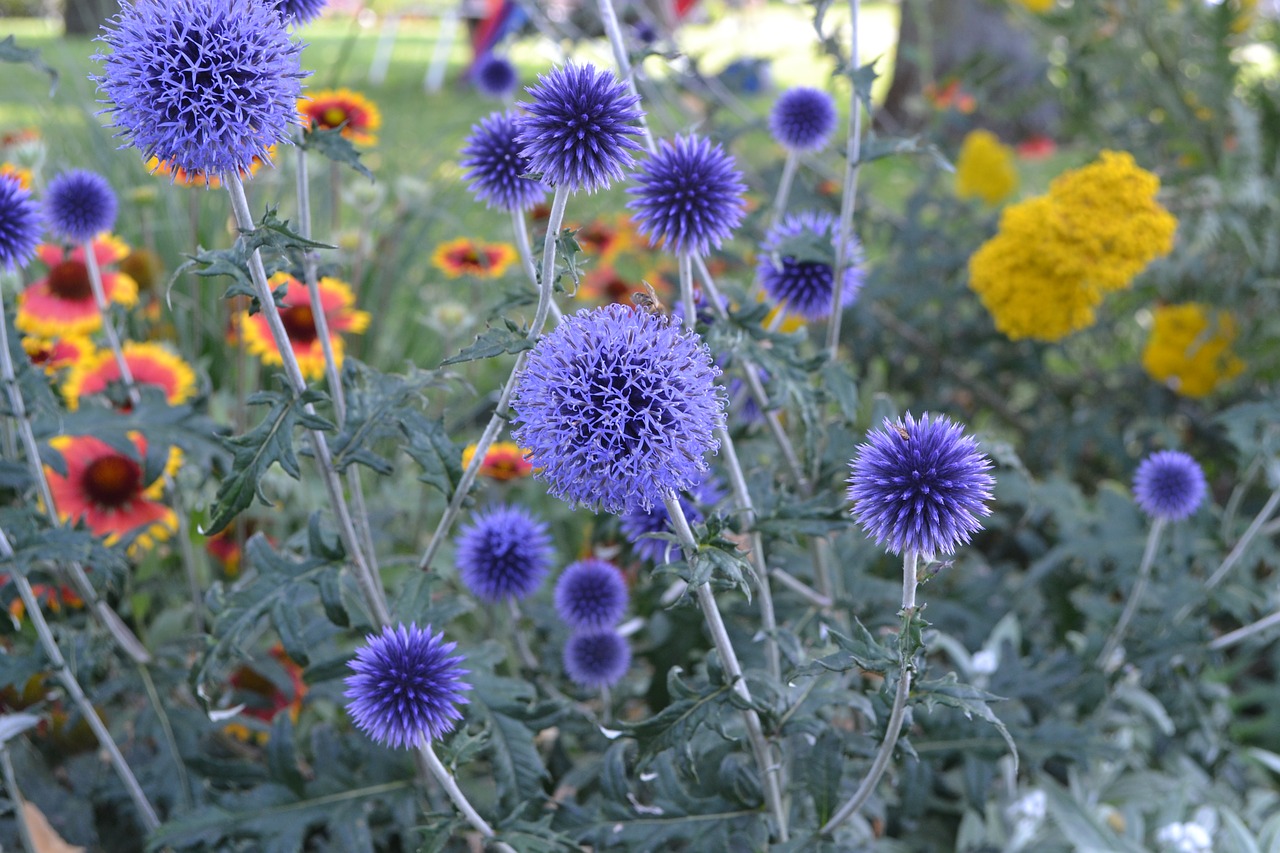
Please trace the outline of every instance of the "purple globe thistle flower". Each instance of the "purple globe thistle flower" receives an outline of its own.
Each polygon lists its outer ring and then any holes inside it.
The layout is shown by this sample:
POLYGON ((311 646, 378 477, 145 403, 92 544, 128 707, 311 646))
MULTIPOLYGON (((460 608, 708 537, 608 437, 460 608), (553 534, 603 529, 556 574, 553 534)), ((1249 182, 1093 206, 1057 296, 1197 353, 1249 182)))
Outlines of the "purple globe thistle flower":
POLYGON ((609 562, 594 558, 587 558, 570 564, 560 576, 554 591, 554 604, 559 615, 574 630, 598 631, 615 625, 622 618, 628 603, 628 591, 620 570, 609 562))
POLYGON ((460 164, 468 170, 465 175, 476 198, 491 208, 495 207, 509 211, 530 209, 544 200, 547 188, 542 182, 523 177, 529 170, 529 160, 520 154, 521 147, 516 140, 517 120, 512 112, 495 112, 474 125, 461 153, 463 157, 460 164))
POLYGON ((712 247, 719 248, 743 220, 745 208, 742 196, 746 188, 732 158, 721 146, 699 136, 677 137, 674 143, 661 139, 657 151, 645 160, 633 177, 636 184, 627 191, 637 197, 627 203, 640 232, 649 236, 650 246, 664 240, 670 250, 677 253, 692 252, 705 255, 712 247))
POLYGON ((112 127, 146 158, 155 157, 173 168, 211 176, 249 172, 255 156, 266 162, 270 145, 288 142, 290 127, 298 123, 297 101, 300 91, 299 43, 293 41, 275 7, 261 0, 230 3, 225 0, 138 0, 126 4, 99 38, 113 49, 109 55, 94 55, 104 66, 104 75, 93 78, 113 106, 103 111, 112 114, 112 127))
MULTIPOLYGON (((838 231, 835 217, 825 212, 808 211, 788 215, 776 226, 770 229, 760 247, 757 269, 764 290, 788 314, 796 315, 810 321, 820 320, 830 315, 833 306, 835 253, 834 244, 838 231)), ((845 245, 846 266, 841 297, 842 309, 855 301, 865 279, 862 249, 852 235, 845 245)))
POLYGON ((575 633, 567 642, 564 651, 563 661, 566 674, 576 683, 586 688, 598 688, 610 686, 622 678, 630 666, 631 652, 626 640, 614 631, 575 633))
POLYGON ((461 529, 457 538, 455 561, 463 581, 478 598, 488 602, 497 602, 509 598, 523 598, 535 590, 550 569, 553 551, 547 524, 522 507, 499 504, 476 514, 473 523, 461 529))
POLYGON ((45 217, 52 230, 76 243, 86 242, 102 231, 109 231, 114 224, 117 212, 117 198, 106 178, 94 172, 85 170, 73 170, 59 175, 49 183, 44 199, 45 217))
POLYGON ((723 415, 724 397, 714 380, 720 371, 703 341, 665 317, 616 303, 570 316, 540 340, 531 353, 515 394, 513 440, 530 451, 530 458, 548 484, 550 493, 566 501, 616 513, 637 506, 647 509, 660 502, 667 491, 681 492, 699 482, 708 468, 704 455, 719 448, 713 432, 723 415))
MULTIPOLYGON (((649 535, 659 533, 674 533, 665 504, 659 503, 646 510, 637 506, 621 516, 621 530, 637 556, 657 564, 665 564, 680 556, 680 547, 674 542, 649 535)), ((704 515, 699 506, 710 506, 719 502, 724 496, 722 489, 714 477, 709 477, 692 489, 692 497, 686 493, 679 493, 678 501, 690 525, 698 524, 704 520, 704 515)))
POLYGON ((475 87, 481 94, 494 98, 504 98, 514 91, 518 82, 518 74, 514 65, 508 59, 487 52, 476 64, 472 71, 471 79, 475 87))
POLYGON ((430 626, 420 630, 412 622, 409 626, 385 627, 380 634, 370 634, 349 664, 354 673, 345 679, 348 713, 358 727, 376 741, 392 748, 413 748, 425 738, 435 740, 450 732, 462 716, 457 706, 469 701, 463 694, 470 686, 460 679, 469 672, 459 667, 464 657, 450 654, 456 647, 456 642, 444 642, 442 632, 432 636, 430 626))
POLYGON ((327 4, 327 0, 274 0, 274 7, 287 23, 291 23, 296 26, 300 26, 319 16, 327 4))
POLYGON ((772 135, 779 143, 790 151, 801 152, 814 150, 823 147, 836 125, 837 117, 834 99, 827 92, 807 87, 797 87, 788 90, 779 97, 770 113, 769 124, 772 135))
POLYGON ((979 449, 975 439, 963 433, 962 428, 944 416, 923 415, 918 422, 908 413, 903 421, 886 421, 883 429, 870 432, 866 443, 859 446, 851 465, 848 496, 854 503, 852 515, 877 542, 895 554, 911 551, 927 555, 950 554, 982 527, 979 518, 989 515, 994 479, 988 472, 992 462, 979 449))
POLYGON ((585 190, 589 193, 606 188, 635 162, 629 152, 641 148, 634 138, 640 131, 635 124, 644 114, 638 107, 638 97, 631 94, 612 72, 600 70, 591 65, 577 65, 571 63, 539 77, 537 86, 527 89, 532 102, 521 104, 526 113, 518 120, 517 139, 523 155, 529 158, 531 171, 541 173, 543 182, 555 187, 565 186, 571 191, 585 190))
POLYGON ((0 269, 15 269, 24 265, 31 256, 40 239, 42 218, 40 209, 28 190, 22 187, 16 177, 0 174, 0 269))
POLYGON ((1189 517, 1200 506, 1207 491, 1207 485, 1202 469, 1190 455, 1179 451, 1166 450, 1152 453, 1140 463, 1134 475, 1133 492, 1138 506, 1151 517, 1168 521, 1177 521, 1189 517))

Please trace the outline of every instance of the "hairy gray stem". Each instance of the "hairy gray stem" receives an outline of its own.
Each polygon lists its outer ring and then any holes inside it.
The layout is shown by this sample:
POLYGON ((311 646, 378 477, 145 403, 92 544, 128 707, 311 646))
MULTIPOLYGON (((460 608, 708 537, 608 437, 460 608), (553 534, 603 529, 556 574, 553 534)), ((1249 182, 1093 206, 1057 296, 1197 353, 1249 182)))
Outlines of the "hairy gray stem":
POLYGON ((900 635, 899 668, 899 679, 883 740, 866 775, 853 795, 828 821, 820 830, 820 835, 829 835, 842 823, 857 812, 869 798, 888 766, 905 717, 906 703, 910 691, 912 662, 910 654, 903 647, 907 641, 907 634, 916 611, 916 600, 918 552, 908 551, 904 554, 903 569, 902 607, 903 624, 900 635))
POLYGON ((1157 518, 1152 523, 1136 578, 1120 617, 1105 642, 1096 660, 1096 665, 1101 668, 1105 667, 1122 641, 1129 623, 1136 612, 1149 580, 1158 546, 1166 521, 1162 518, 1157 518))
MULTIPOLYGON (((346 502, 325 435, 319 430, 309 430, 315 456, 337 523, 339 535, 355 567, 354 575, 375 623, 379 628, 390 624, 390 613, 380 579, 366 559, 350 510, 346 502)), ((260 305, 283 363, 287 379, 294 393, 301 394, 306 390, 307 384, 293 351, 266 277, 260 251, 255 249, 249 259, 250 273, 260 305)), ((223 183, 228 188, 238 229, 251 232, 255 225, 239 175, 230 171, 223 175, 223 183)), ((306 404, 307 413, 314 413, 314 406, 306 404)))
MULTIPOLYGON (((107 753, 112 766, 138 811, 144 826, 148 832, 154 831, 160 824, 157 814, 145 795, 131 769, 64 659, 27 578, 22 569, 11 573, 10 578, 18 591, 41 646, 56 676, 71 699, 92 730, 99 744, 107 753)), ((14 552, 6 534, 0 529, 0 558, 13 559, 14 552)))
MULTIPOLYGON (((846 266, 851 259, 846 256, 846 246, 852 236, 854 212, 860 166, 860 147, 862 106, 856 84, 851 89, 849 127, 846 154, 846 166, 836 248, 836 261, 833 273, 833 301, 831 318, 828 325, 827 346, 827 360, 834 361, 838 353, 842 313, 843 282, 846 266)), ((860 0, 849 0, 851 19, 851 37, 850 72, 857 72, 859 64, 858 36, 859 24, 860 0)))

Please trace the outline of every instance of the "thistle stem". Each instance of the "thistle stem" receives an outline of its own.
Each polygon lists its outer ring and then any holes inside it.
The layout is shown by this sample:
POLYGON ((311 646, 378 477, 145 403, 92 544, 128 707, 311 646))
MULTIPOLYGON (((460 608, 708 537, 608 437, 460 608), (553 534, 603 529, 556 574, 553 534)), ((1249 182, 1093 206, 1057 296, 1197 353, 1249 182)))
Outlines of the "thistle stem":
POLYGON ((694 331, 696 326, 696 305, 693 289, 692 260, 689 252, 680 252, 678 256, 680 295, 684 315, 683 322, 684 328, 690 331, 694 331))
POLYGON ((1280 504, 1280 488, 1277 488, 1270 496, 1241 538, 1236 544, 1220 566, 1208 579, 1205 583, 1205 590, 1213 589, 1241 559, 1249 545, 1270 518, 1280 504))
POLYGON ((798 168, 799 160, 798 152, 789 149, 787 153, 774 202, 773 211, 771 217, 771 227, 776 228, 781 223, 787 207, 790 194, 798 168))
MULTIPOLYGON (((390 614, 380 579, 366 559, 332 459, 331 453, 324 433, 313 429, 310 433, 315 456, 338 526, 339 535, 354 564, 354 575, 376 626, 384 627, 390 623, 390 614)), ((288 382, 293 392, 299 395, 306 390, 307 384, 292 348, 268 283, 260 251, 255 249, 249 259, 250 273, 263 316, 267 322, 282 360, 288 382)), ((228 188, 238 229, 251 232, 255 225, 239 175, 228 171, 223 177, 223 183, 228 188)), ((304 409, 309 413, 314 413, 314 406, 308 403, 304 409)))
MULTIPOLYGON (((843 284, 846 266, 852 260, 846 256, 846 248, 852 237, 853 221, 860 165, 860 146, 862 105, 855 79, 851 87, 849 126, 846 154, 846 163, 833 278, 832 314, 828 325, 827 346, 827 359, 834 362, 838 354, 842 313, 843 284)), ((849 0, 851 19, 851 29, 850 72, 857 72, 859 65, 859 48, 858 44, 860 0, 849 0)))
MULTIPOLYGON (((101 272, 90 240, 83 244, 88 274, 96 306, 101 317, 102 327, 120 375, 129 403, 136 408, 141 402, 141 396, 123 351, 122 343, 111 316, 101 272)), ((171 496, 178 524, 178 538, 179 551, 188 587, 197 631, 203 633, 205 629, 204 606, 196 555, 190 541, 189 520, 173 477, 166 471, 163 475, 165 485, 171 496)), ((197 296, 194 304, 200 304, 197 296)))
POLYGON ((15 819, 23 849, 27 853, 40 853, 40 849, 36 845, 26 819, 25 802, 18 787, 15 773, 9 753, 8 743, 2 743, 0 747, 0 768, 2 768, 5 787, 14 806, 15 819))
MULTIPOLYGON (((785 843, 788 839, 787 814, 783 801, 780 781, 781 767, 773 758, 758 713, 749 707, 742 711, 750 745, 764 786, 765 798, 778 826, 778 839, 785 843)), ((714 645, 734 691, 746 704, 754 701, 709 584, 703 583, 695 587, 695 595, 711 633, 714 645)), ((669 491, 664 496, 664 502, 676 534, 688 560, 692 560, 698 549, 691 528, 675 493, 669 491)))
POLYGON ((521 628, 521 623, 523 619, 523 614, 516 599, 512 596, 508 596, 506 602, 508 612, 511 618, 511 624, 512 634, 518 656, 523 667, 532 672, 541 672, 541 666, 521 628))
POLYGON ((1261 619, 1219 637, 1212 641, 1208 647, 1213 650, 1221 650, 1232 646, 1254 635, 1262 632, 1280 623, 1280 610, 1261 619))
MULTIPOLYGON (((492 839, 495 834, 493 829, 476 810, 459 786, 454 776, 444 765, 435 753, 429 740, 425 738, 419 744, 418 751, 432 774, 469 824, 487 839, 492 839)), ((493 847, 505 853, 515 853, 505 842, 494 842, 493 847)))
POLYGON ((825 610, 831 608, 833 604, 832 600, 780 568, 770 569, 770 575, 780 583, 803 597, 816 607, 825 610))
MULTIPOLYGON (((103 750, 107 752, 110 762, 138 811, 144 826, 148 833, 159 827, 159 819, 128 764, 64 659, 27 578, 20 568, 9 575, 18 591, 41 646, 56 676, 62 684, 64 689, 90 727, 103 750)), ((14 552, 6 534, 0 529, 0 558, 13 559, 14 552)))
POLYGON ((883 740, 868 772, 852 796, 827 822, 819 831, 820 835, 828 836, 842 823, 858 811, 870 796, 887 768, 905 718, 906 703, 911 687, 912 656, 907 650, 907 636, 916 611, 916 599, 918 552, 908 551, 904 554, 902 600, 902 614, 903 622, 899 636, 899 679, 883 740))
MULTIPOLYGON (((603 27, 610 42, 615 61, 622 79, 629 89, 629 93, 639 99, 639 94, 630 60, 626 50, 618 19, 611 0, 599 0, 598 4, 603 27)), ((646 147, 652 154, 656 149, 656 144, 646 119, 642 114, 640 125, 646 147)))
MULTIPOLYGON (((420 570, 428 572, 435 556, 456 520, 487 454, 509 413, 509 402, 527 361, 527 351, 520 353, 500 394, 494 413, 477 443, 476 449, 418 564, 420 570)), ((565 185, 556 188, 548 221, 544 244, 542 274, 536 282, 539 298, 534 320, 526 336, 529 341, 536 341, 550 312, 550 305, 553 300, 557 233, 563 223, 569 191, 565 185)), ((533 267, 531 262, 525 269, 533 267)))
MULTIPOLYGON (((329 326, 318 281, 317 261, 313 249, 304 248, 302 254, 304 278, 316 333, 321 343, 327 381, 337 421, 341 425, 345 424, 346 416, 345 392, 329 330, 329 326)), ((377 572, 377 558, 358 468, 353 465, 347 468, 345 473, 353 507, 353 513, 368 564, 377 572)), ((294 148, 297 154, 297 199, 300 236, 308 240, 312 239, 312 224, 309 185, 308 154, 302 144, 295 144, 294 148)))
MULTIPOLYGON (((11 352, 2 291, 0 291, 0 378, 6 387, 10 408, 27 460, 29 470, 34 481, 46 514, 54 524, 58 523, 57 510, 41 459, 34 433, 16 377, 16 372, 11 352)), ((67 574, 77 594, 87 605, 123 652, 138 664, 148 663, 151 659, 149 652, 109 605, 100 598, 88 578, 81 564, 73 561, 67 564, 67 574)))
POLYGON ((1162 518, 1156 518, 1152 523, 1136 578, 1120 617, 1103 646, 1095 662, 1098 667, 1105 667, 1122 641, 1129 623, 1136 612, 1149 580, 1155 557, 1166 520, 1162 518))

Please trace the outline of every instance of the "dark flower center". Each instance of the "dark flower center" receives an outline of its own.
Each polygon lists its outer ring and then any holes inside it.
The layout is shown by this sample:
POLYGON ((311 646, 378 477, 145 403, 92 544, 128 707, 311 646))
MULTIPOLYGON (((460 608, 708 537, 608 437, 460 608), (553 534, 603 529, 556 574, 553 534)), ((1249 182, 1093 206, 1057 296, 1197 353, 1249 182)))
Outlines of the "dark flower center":
POLYGON ((334 106, 327 108, 321 113, 320 120, 321 125, 326 128, 334 128, 349 120, 349 116, 346 110, 340 107, 334 106))
POLYGON ((51 347, 42 347, 36 351, 29 354, 29 358, 32 364, 38 366, 45 364, 51 361, 53 357, 53 351, 51 347))
POLYGON ((299 305, 280 309, 281 320, 290 340, 302 344, 308 344, 317 340, 318 334, 312 309, 309 305, 299 305))
POLYGON ((86 265, 80 261, 66 260, 52 267, 47 279, 50 292, 59 298, 70 301, 82 301, 91 299, 93 293, 86 265))
POLYGON ((142 472, 141 467, 133 460, 117 453, 94 460, 86 469, 82 477, 82 486, 85 492, 94 503, 100 506, 113 509, 121 507, 137 497, 141 490, 142 472))

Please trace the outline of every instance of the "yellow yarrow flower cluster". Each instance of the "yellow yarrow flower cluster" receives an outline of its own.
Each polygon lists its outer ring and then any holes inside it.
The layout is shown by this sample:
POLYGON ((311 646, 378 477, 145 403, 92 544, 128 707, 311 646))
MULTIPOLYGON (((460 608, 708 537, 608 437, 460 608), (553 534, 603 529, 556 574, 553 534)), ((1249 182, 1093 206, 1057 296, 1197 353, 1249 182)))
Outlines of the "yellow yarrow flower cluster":
POLYGON ((1015 165, 1015 153, 1012 148, 1001 143, 996 135, 987 130, 973 130, 963 140, 956 164, 956 178, 955 189, 957 196, 964 199, 979 198, 991 205, 997 205, 1015 192, 1019 184, 1019 178, 1015 165))
POLYGON ((1054 6, 1056 0, 1012 0, 1017 4, 1036 14, 1043 14, 1049 12, 1054 6))
POLYGON ((1241 373, 1246 365, 1230 349, 1237 335, 1234 316, 1228 311, 1214 311, 1199 302, 1159 306, 1155 311, 1153 328, 1142 357, 1143 367, 1152 378, 1167 385, 1178 394, 1199 398, 1210 394, 1217 386, 1241 373))
POLYGON ((1156 176, 1138 167, 1129 153, 1104 151, 1096 162, 1065 173, 1053 181, 1048 193, 1007 207, 1002 213, 999 231, 969 259, 970 285, 990 312, 998 329, 1011 339, 1059 340, 1094 323, 1096 307, 1108 292, 1125 289, 1148 263, 1171 252, 1177 220, 1154 200, 1160 184, 1156 176))

